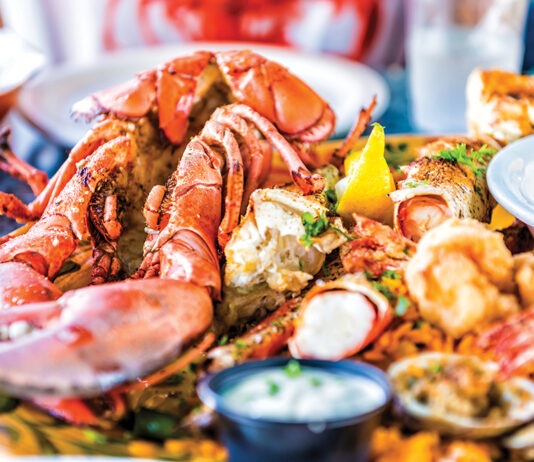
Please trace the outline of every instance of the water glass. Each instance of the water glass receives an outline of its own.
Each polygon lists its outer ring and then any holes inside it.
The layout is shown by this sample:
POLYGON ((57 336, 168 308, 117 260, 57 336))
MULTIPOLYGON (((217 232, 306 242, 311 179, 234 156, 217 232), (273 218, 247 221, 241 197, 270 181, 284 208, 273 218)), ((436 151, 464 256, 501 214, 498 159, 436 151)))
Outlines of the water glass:
POLYGON ((528 0, 408 0, 406 9, 407 23, 406 58, 412 109, 412 120, 420 131, 459 133, 466 131, 465 114, 466 103, 465 92, 466 79, 474 68, 497 69, 519 72, 524 50, 523 35, 528 0))

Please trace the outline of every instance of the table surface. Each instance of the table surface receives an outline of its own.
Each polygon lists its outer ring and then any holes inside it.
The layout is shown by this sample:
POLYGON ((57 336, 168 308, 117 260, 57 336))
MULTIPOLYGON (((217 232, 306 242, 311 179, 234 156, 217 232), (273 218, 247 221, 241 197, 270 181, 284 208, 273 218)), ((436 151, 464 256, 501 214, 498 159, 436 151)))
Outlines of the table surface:
MULTIPOLYGON (((65 159, 68 152, 68 148, 56 145, 48 140, 37 130, 28 124, 14 109, 8 115, 2 123, 12 126, 12 142, 13 148, 18 155, 32 164, 44 171, 51 177, 65 159)), ((400 68, 395 68, 382 73, 390 87, 391 97, 390 105, 378 122, 385 126, 387 134, 416 132, 410 121, 408 97, 406 87, 406 79, 405 72, 400 68)), ((14 194, 27 204, 34 197, 28 186, 12 178, 0 170, 0 191, 14 194)), ((0 216, 0 236, 14 229, 19 225, 15 221, 4 216, 0 216)))

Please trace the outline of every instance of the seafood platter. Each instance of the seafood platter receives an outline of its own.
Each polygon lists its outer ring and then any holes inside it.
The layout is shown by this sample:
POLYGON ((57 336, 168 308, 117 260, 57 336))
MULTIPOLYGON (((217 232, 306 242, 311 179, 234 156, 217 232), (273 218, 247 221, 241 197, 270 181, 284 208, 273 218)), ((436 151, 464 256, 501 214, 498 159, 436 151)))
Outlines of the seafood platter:
POLYGON ((343 142, 327 141, 335 127, 335 115, 326 101, 284 67, 252 51, 195 52, 142 72, 123 84, 88 96, 73 107, 73 116, 96 121, 51 179, 11 152, 7 132, 3 132, 0 168, 28 183, 37 197, 27 205, 11 194, 0 193, 0 212, 24 224, 0 240, 0 451, 7 454, 86 454, 187 461, 287 460, 458 461, 533 460, 534 451, 534 241, 528 227, 493 199, 486 176, 491 159, 512 143, 533 133, 534 78, 497 71, 474 70, 467 83, 469 133, 461 136, 386 136, 387 127, 372 124, 369 137, 360 137, 369 124, 376 101, 355 110, 355 126, 343 142))

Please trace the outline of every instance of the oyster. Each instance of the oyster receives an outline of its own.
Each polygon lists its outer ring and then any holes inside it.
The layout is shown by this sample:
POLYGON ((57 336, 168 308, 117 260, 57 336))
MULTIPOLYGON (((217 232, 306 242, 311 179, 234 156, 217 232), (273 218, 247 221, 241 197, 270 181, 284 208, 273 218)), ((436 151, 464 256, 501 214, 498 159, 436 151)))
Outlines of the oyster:
POLYGON ((534 419, 534 381, 517 377, 502 381, 497 381, 499 366, 491 361, 485 361, 473 356, 438 353, 426 353, 401 360, 391 365, 388 372, 395 394, 395 404, 394 411, 410 426, 435 430, 443 434, 475 439, 498 436, 534 419))

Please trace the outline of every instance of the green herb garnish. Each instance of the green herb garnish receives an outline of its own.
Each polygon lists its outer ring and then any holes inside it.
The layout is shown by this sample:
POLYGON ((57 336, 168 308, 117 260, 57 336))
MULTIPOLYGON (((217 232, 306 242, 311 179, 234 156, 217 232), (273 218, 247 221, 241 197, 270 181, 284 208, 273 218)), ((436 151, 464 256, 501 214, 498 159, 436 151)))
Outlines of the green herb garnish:
POLYGON ((326 199, 328 208, 332 211, 336 212, 338 205, 338 200, 336 192, 334 189, 328 189, 324 191, 324 195, 326 199))
POLYGON ((323 213, 317 218, 310 212, 304 212, 301 216, 303 226, 305 230, 305 235, 301 236, 300 241, 311 248, 313 245, 312 237, 316 237, 324 233, 330 228, 339 233, 349 241, 354 240, 351 237, 338 228, 330 224, 324 213, 323 213))
POLYGON ((308 212, 304 212, 301 216, 303 227, 304 225, 305 233, 301 238, 301 242, 310 247, 313 246, 313 242, 310 237, 316 237, 321 234, 325 232, 329 227, 329 223, 323 212, 320 217, 316 219, 312 213, 308 212))
POLYGON ((301 373, 302 372, 301 367, 299 362, 293 359, 291 359, 284 368, 284 371, 288 377, 293 378, 294 378, 298 377, 301 373))
POLYGON ((275 382, 271 380, 269 380, 267 381, 268 387, 268 394, 272 396, 273 396, 279 393, 280 389, 280 386, 275 382))
POLYGON ((486 173, 487 167, 485 166, 479 166, 487 164, 496 151, 487 147, 486 145, 482 146, 478 151, 472 150, 469 155, 467 152, 466 144, 462 143, 457 145, 454 149, 440 151, 438 154, 430 156, 433 158, 439 158, 466 165, 471 168, 476 176, 480 176, 486 173))
POLYGON ((384 278, 397 279, 401 279, 401 275, 398 273, 394 271, 390 270, 384 270, 381 277, 384 278))
POLYGON ((395 314, 398 316, 402 316, 402 315, 406 314, 407 310, 411 304, 410 301, 400 294, 397 299, 397 302, 395 310, 395 314))
POLYGON ((430 370, 435 373, 439 373, 443 371, 443 366, 440 364, 435 364, 431 366, 430 370))
POLYGON ((226 335, 223 335, 219 341, 219 346, 221 346, 225 345, 228 341, 228 335, 224 334, 226 335))
POLYGON ((427 185, 429 184, 428 180, 424 180, 422 181, 412 182, 408 181, 402 182, 403 186, 406 186, 410 188, 414 188, 423 185, 427 185))
POLYGON ((310 383, 313 387, 317 387, 321 386, 323 382, 318 378, 312 376, 310 379, 310 383))
POLYGON ((300 271, 302 271, 303 267, 304 267, 304 263, 303 259, 299 258, 298 261, 298 266, 300 271))
POLYGON ((242 340, 237 340, 235 343, 235 345, 239 348, 244 348, 246 346, 246 342, 245 342, 242 340))

